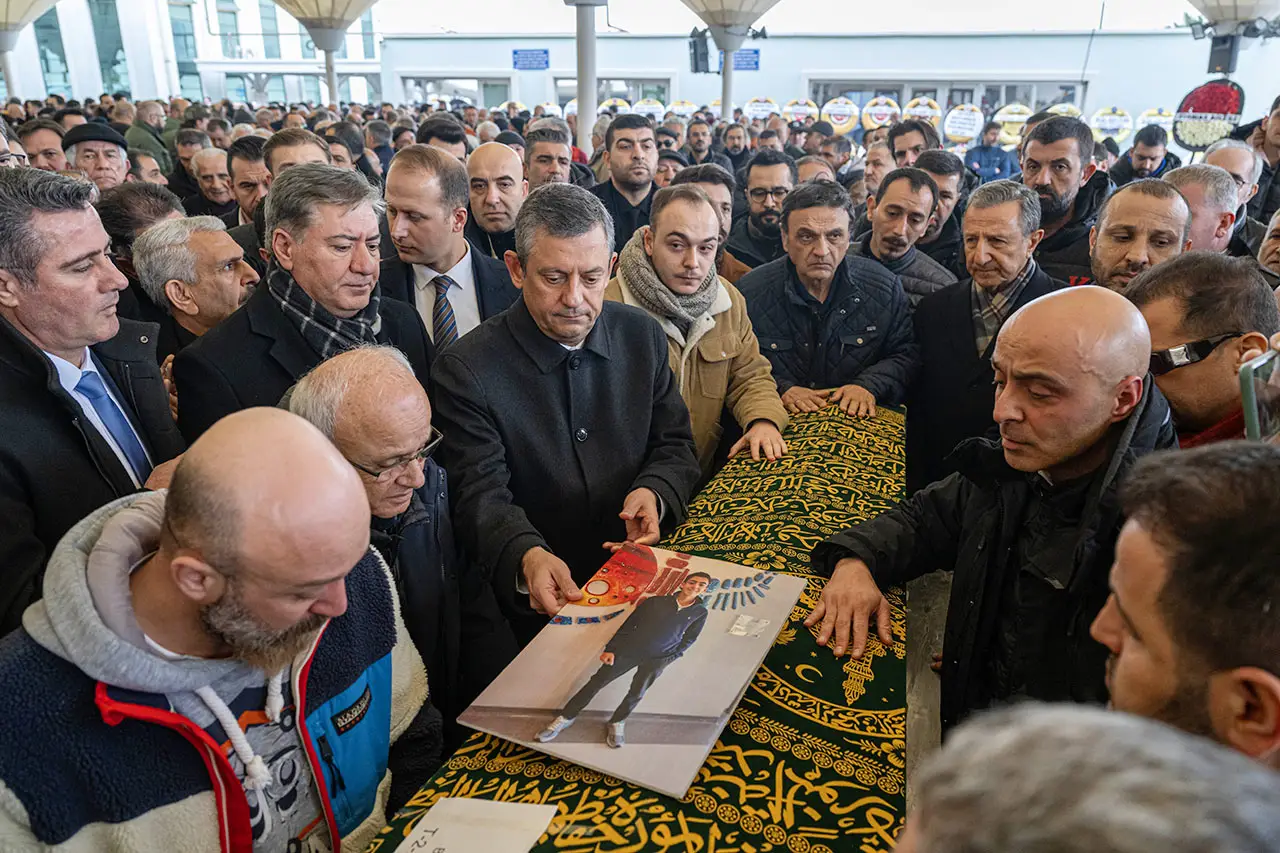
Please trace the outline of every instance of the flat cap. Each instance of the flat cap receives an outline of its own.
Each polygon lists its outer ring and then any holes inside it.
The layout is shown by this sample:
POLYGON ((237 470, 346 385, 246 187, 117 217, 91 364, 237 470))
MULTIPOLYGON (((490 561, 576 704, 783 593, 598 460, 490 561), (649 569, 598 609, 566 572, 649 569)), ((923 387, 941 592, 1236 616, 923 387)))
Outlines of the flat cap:
POLYGON ((67 131, 63 137, 61 143, 64 151, 79 143, 89 141, 99 141, 113 143, 127 151, 128 145, 124 136, 104 123, 91 121, 74 127, 67 131))

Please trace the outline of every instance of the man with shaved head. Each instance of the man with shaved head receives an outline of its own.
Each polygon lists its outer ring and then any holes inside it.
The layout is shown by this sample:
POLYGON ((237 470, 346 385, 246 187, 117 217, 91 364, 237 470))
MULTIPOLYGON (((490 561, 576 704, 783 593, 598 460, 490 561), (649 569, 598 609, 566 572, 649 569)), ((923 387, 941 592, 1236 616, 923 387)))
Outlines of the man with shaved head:
POLYGON ((401 619, 392 575, 370 541, 368 500, 357 471, 320 432, 300 418, 278 409, 252 409, 229 416, 211 428, 180 461, 168 491, 135 493, 101 508, 72 528, 54 552, 44 582, 44 598, 25 613, 24 627, 0 646, 0 678, 20 692, 12 707, 24 724, 0 727, 0 835, 11 849, 73 848, 118 853, 221 850, 229 837, 245 850, 360 850, 440 763, 440 716, 427 700, 427 676, 401 619), (94 773, 95 785, 82 785, 85 771, 94 773))
POLYGON ((1097 221, 1089 233, 1090 261, 1094 283, 1122 293, 1134 278, 1154 266, 1179 255, 1191 248, 1192 213, 1185 197, 1170 182, 1150 178, 1132 181, 1117 190, 1102 204, 1097 221))
POLYGON ((431 405, 406 358, 391 346, 365 346, 335 356, 303 377, 289 394, 288 409, 312 423, 328 437, 358 475, 372 510, 371 541, 392 570, 406 627, 427 668, 432 702, 442 712, 453 747, 466 736, 455 724, 456 718, 516 655, 515 640, 482 573, 468 569, 450 518, 446 473, 432 458, 443 437, 433 425, 431 405))
POLYGON ((466 162, 470 200, 465 235, 468 241, 484 254, 502 261, 508 251, 515 252, 515 221, 528 190, 521 158, 512 148, 497 142, 489 142, 476 147, 466 162))
POLYGON ((1094 285, 1054 291, 1025 305, 1001 326, 991 358, 995 373, 994 415, 1000 439, 973 438, 955 448, 958 472, 926 488, 893 510, 820 543, 812 554, 814 569, 831 577, 805 625, 819 627, 818 642, 860 659, 867 647, 868 622, 874 618, 881 643, 891 644, 890 605, 879 591, 939 570, 953 571, 954 579, 943 645, 941 718, 944 732, 975 710, 1023 698, 1100 703, 1105 701, 1104 651, 1089 639, 1088 628, 1108 597, 1108 573, 1121 521, 1113 493, 1136 457, 1175 444, 1168 405, 1150 386, 1151 338, 1141 312, 1122 296, 1094 285))

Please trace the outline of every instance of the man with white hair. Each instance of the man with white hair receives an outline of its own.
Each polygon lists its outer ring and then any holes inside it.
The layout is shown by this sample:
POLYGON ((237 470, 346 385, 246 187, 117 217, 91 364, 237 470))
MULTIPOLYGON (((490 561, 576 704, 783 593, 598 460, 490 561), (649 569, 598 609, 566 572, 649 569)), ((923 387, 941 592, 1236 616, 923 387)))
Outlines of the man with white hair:
POLYGON ((1235 181, 1225 169, 1201 163, 1175 169, 1162 178, 1177 188, 1184 196, 1192 213, 1190 240, 1192 251, 1226 252, 1231 240, 1235 223, 1238 198, 1235 181))
POLYGON ((915 776, 916 807, 895 848, 898 853, 1013 853, 1017 851, 1052 851, 1056 853, 1203 853, 1241 853, 1280 849, 1280 791, 1275 774, 1224 748, 1157 723, 1124 714, 1076 707, 1027 705, 985 715, 957 730, 915 776))
POLYGON ((471 570, 456 538, 450 514, 447 474, 432 458, 443 437, 432 423, 432 407, 408 360, 390 346, 364 346, 335 356, 303 377, 288 395, 288 409, 312 423, 329 438, 358 474, 371 508, 371 541, 391 570, 408 632, 426 665, 432 701, 445 717, 447 752, 465 736, 454 720, 516 655, 514 636, 498 609, 493 590, 481 572, 471 570))
POLYGON ((74 127, 62 137, 62 146, 69 168, 82 170, 101 192, 125 183, 129 167, 126 142, 123 136, 106 125, 94 122, 74 127))
POLYGON ((198 187, 198 192, 182 200, 188 216, 214 216, 221 219, 237 212, 238 206, 232 187, 228 164, 227 152, 214 146, 198 150, 191 158, 191 165, 198 187))
POLYGON ((210 215, 189 218, 164 220, 143 232, 133 244, 133 259, 142 287, 153 303, 168 312, 161 322, 157 343, 157 359, 162 363, 227 318, 247 300, 260 277, 245 260, 243 250, 229 234, 222 220, 210 215))
POLYGON ((1230 174, 1237 188, 1238 207, 1231 246, 1233 256, 1239 256, 1246 246, 1248 254, 1256 254, 1266 233, 1266 224, 1248 216, 1247 207, 1259 190, 1259 182, 1265 162, 1261 153, 1246 142, 1230 138, 1224 138, 1214 143, 1207 149, 1203 163, 1223 168, 1230 174))
POLYGON ((495 140, 499 133, 500 129, 497 124, 491 121, 483 121, 478 124, 476 131, 480 144, 484 144, 495 140))
MULTIPOLYGON (((1177 188, 1184 196, 1192 212, 1192 219, 1190 236, 1192 249, 1226 254, 1235 257, 1246 257, 1254 260, 1255 256, 1243 240, 1236 240, 1235 228, 1238 205, 1237 183, 1226 169, 1205 163, 1199 163, 1170 171, 1163 179, 1177 188)), ((1263 267, 1264 277, 1273 289, 1280 285, 1280 277, 1263 267)))

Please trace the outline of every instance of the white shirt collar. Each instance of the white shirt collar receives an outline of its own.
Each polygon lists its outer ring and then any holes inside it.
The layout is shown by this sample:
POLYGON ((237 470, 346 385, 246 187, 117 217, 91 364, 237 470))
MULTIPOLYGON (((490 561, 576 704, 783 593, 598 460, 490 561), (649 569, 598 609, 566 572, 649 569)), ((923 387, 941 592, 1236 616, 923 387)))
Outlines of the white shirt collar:
POLYGON ((62 357, 46 352, 45 353, 55 368, 61 385, 69 391, 77 386, 84 373, 90 372, 95 373, 99 372, 91 357, 88 347, 86 347, 83 354, 81 367, 77 367, 62 357))
POLYGON ((427 281, 433 281, 437 276, 444 275, 448 277, 457 285, 460 277, 460 270, 465 267, 469 269, 471 254, 471 248, 469 242, 464 241, 466 249, 461 259, 450 269, 444 272, 438 271, 426 265, 421 265, 427 274, 427 281))

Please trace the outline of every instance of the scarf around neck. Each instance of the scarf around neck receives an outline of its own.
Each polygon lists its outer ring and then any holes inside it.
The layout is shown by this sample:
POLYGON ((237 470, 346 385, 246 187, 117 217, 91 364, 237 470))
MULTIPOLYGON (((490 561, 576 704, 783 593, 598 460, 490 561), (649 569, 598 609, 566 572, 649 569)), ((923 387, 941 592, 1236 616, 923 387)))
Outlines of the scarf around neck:
POLYGON ((364 344, 377 343, 377 334, 381 326, 379 311, 380 294, 375 287, 365 308, 350 318, 337 318, 309 296, 296 282, 289 272, 273 264, 267 271, 267 284, 269 292, 290 323, 295 326, 311 348, 324 360, 342 352, 364 344))
POLYGON ((631 292, 642 307, 651 313, 674 324, 686 337, 694 322, 710 309, 718 293, 718 275, 714 264, 697 290, 690 294, 680 294, 673 291, 662 282, 643 246, 644 235, 649 229, 648 225, 637 230, 620 254, 618 264, 620 273, 631 292))

